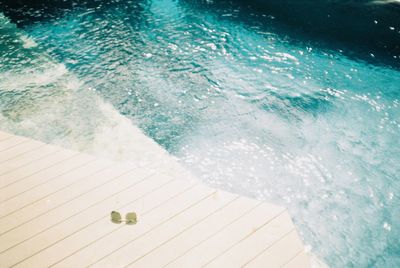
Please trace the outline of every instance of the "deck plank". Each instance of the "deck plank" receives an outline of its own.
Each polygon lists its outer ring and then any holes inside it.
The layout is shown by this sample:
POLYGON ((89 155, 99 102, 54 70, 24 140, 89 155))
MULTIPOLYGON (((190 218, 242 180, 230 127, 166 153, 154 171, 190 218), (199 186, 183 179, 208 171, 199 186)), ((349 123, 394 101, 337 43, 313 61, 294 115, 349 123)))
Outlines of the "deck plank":
POLYGON ((265 249, 270 246, 292 230, 295 228, 291 221, 289 214, 285 212, 264 226, 257 230, 234 246, 205 266, 211 268, 226 266, 229 267, 241 267, 260 253, 265 249))
POLYGON ((76 184, 80 187, 83 180, 88 179, 92 176, 94 178, 102 171, 111 166, 109 161, 101 160, 100 160, 89 163, 88 165, 78 168, 55 179, 43 184, 37 186, 28 191, 21 194, 16 197, 1 204, 2 209, 14 207, 14 209, 6 215, 0 218, 0 229, 2 233, 11 229, 24 222, 29 221, 41 214, 59 205, 63 198, 57 198, 57 194, 63 196, 69 196, 71 199, 71 188, 76 184))
POLYGON ((207 264, 243 239, 249 236, 259 228, 263 226, 270 221, 281 214, 285 209, 267 203, 263 203, 248 214, 204 242, 201 243, 166 266, 169 267, 202 267, 207 264))
MULTIPOLYGON (((97 223, 86 228, 76 235, 67 239, 59 244, 58 247, 70 249, 70 251, 59 259, 55 265, 57 267, 75 267, 80 265, 80 263, 86 263, 87 265, 97 260, 96 254, 90 255, 91 252, 96 252, 96 245, 92 245, 98 238, 123 227, 109 224, 109 212, 107 216, 97 223), (82 238, 83 236, 88 243, 82 246, 84 249, 78 252, 76 245, 82 238)), ((193 187, 193 183, 188 182, 184 182, 174 179, 174 180, 139 197, 135 196, 135 200, 130 200, 123 205, 124 206, 117 207, 113 204, 113 208, 124 213, 128 211, 135 211, 138 215, 139 222, 141 221, 141 217, 153 209, 161 205, 165 202, 177 195, 177 193, 182 193, 193 187)), ((108 212, 112 210, 111 206, 108 212)), ((104 209, 102 209, 102 213, 104 213, 104 209)))
POLYGON ((219 232, 227 226, 242 217, 256 207, 259 203, 246 198, 240 197, 227 206, 206 218, 202 221, 197 222, 194 226, 186 230, 162 244, 156 247, 146 255, 130 264, 130 267, 161 267, 187 252, 191 248, 219 232))
POLYGON ((149 208, 147 203, 136 202, 135 204, 128 204, 119 210, 125 212, 133 210, 139 215, 138 224, 134 226, 112 224, 108 218, 104 218, 95 224, 85 229, 72 239, 68 239, 64 240, 51 249, 51 255, 49 252, 31 257, 26 262, 21 263, 20 267, 31 267, 32 264, 39 263, 44 267, 53 264, 57 267, 68 267, 87 266, 117 249, 125 242, 147 231, 159 223, 159 219, 165 217, 170 217, 172 213, 179 211, 194 202, 196 202, 213 192, 206 190, 202 187, 198 186, 187 188, 193 185, 189 184, 182 189, 176 187, 166 195, 154 195, 149 208), (154 207, 155 202, 158 206, 154 207), (83 245, 82 240, 86 242, 83 245))
POLYGON ((29 142, 25 142, 18 144, 17 145, 7 149, 0 152, 0 166, 2 162, 4 162, 9 161, 30 151, 38 148, 42 146, 44 146, 44 144, 40 142, 30 140, 29 142))
MULTIPOLYGON (((135 174, 128 173, 126 176, 121 176, 133 169, 126 166, 127 170, 119 169, 111 169, 107 172, 91 177, 91 180, 83 180, 80 185, 75 185, 72 190, 65 194, 61 194, 57 193, 57 197, 61 199, 60 204, 54 208, 47 210, 46 213, 41 213, 40 216, 33 219, 10 231, 4 233, 0 235, 0 253, 8 249, 45 230, 56 223, 60 222, 82 209, 96 203, 100 200, 132 184, 135 174)), ((141 173, 148 172, 148 170, 140 170, 141 173)))
MULTIPOLYGON (((10 182, 7 186, 0 189, 0 202, 2 203, 0 209, 0 217, 12 210, 16 208, 12 207, 7 207, 4 203, 9 200, 16 197, 21 194, 43 183, 48 182, 77 168, 85 165, 94 159, 94 157, 83 154, 72 154, 69 152, 65 154, 61 154, 61 151, 59 155, 53 155, 54 158, 52 160, 48 159, 47 164, 41 169, 28 176, 19 177, 16 181, 10 182)), ((39 161, 32 163, 33 165, 39 161)))
POLYGON ((12 136, 10 137, 0 141, 0 152, 6 151, 8 149, 13 148, 13 147, 25 142, 29 142, 29 140, 25 138, 17 136, 12 136))
MULTIPOLYGON (((78 153, 70 151, 58 150, 53 153, 48 154, 44 157, 30 162, 23 166, 16 167, 14 166, 9 170, 7 163, 2 163, 0 166, 0 170, 6 169, 5 173, 0 171, 2 174, 0 177, 0 188, 3 189, 14 183, 19 182, 24 179, 31 176, 44 171, 49 168, 62 162, 69 158, 79 155, 78 153)), ((0 193, 0 196, 3 197, 3 193, 0 193)))
POLYGON ((285 268, 292 268, 307 267, 311 267, 311 258, 303 251, 300 253, 286 264, 281 267, 285 268))
POLYGON ((25 260, 30 257, 25 263, 19 264, 23 266, 30 262, 47 263, 42 267, 46 267, 56 261, 74 251, 81 246, 83 237, 88 238, 84 234, 91 236, 95 239, 94 235, 99 227, 99 223, 103 222, 109 227, 116 227, 113 223, 110 226, 109 215, 110 211, 117 209, 116 204, 123 202, 132 202, 139 199, 144 200, 144 196, 158 187, 161 181, 169 182, 173 179, 167 176, 159 177, 154 176, 148 179, 148 174, 142 174, 139 179, 139 174, 135 174, 138 176, 136 183, 132 181, 132 186, 126 188, 122 191, 110 196, 91 206, 82 210, 66 219, 53 225, 44 232, 28 240, 2 255, 0 253, 0 261, 7 263, 17 263, 14 256, 18 253, 19 259, 25 260), (132 188, 135 189, 135 195, 132 195, 132 188), (45 255, 44 260, 39 260, 45 255))
POLYGON ((141 154, 146 148, 139 145, 135 163, 118 163, 65 149, 0 131, 0 267, 84 267, 88 266, 103 267, 251 267, 311 267, 310 256, 304 252, 304 247, 287 212, 281 207, 213 189, 202 185, 171 157, 140 132, 134 133, 138 139, 152 145, 147 148, 152 151, 146 153, 146 161, 141 161, 141 154), (122 212, 135 211, 138 215, 137 225, 115 224, 110 221, 110 213, 114 209, 122 212), (154 155, 155 161, 148 161, 154 155))
POLYGON ((268 267, 275 268, 281 267, 286 261, 292 259, 303 249, 303 245, 296 231, 292 230, 289 234, 283 237, 276 243, 267 249, 258 256, 245 265, 245 267, 253 268, 262 267, 266 263, 268 263, 268 267))
POLYGON ((0 141, 4 140, 13 136, 14 135, 1 131, 0 132, 0 141))
MULTIPOLYGON (((6 178, 15 177, 15 173, 19 174, 24 171, 27 167, 35 161, 39 159, 44 158, 56 153, 58 151, 61 149, 54 146, 49 146, 45 145, 47 146, 40 147, 33 150, 25 153, 14 158, 3 162, 0 165, 0 188, 4 187, 5 183, 4 183, 2 178, 6 178)), ((4 152, 0 152, 1 155, 6 155, 7 151, 2 151, 4 152)))
POLYGON ((171 239, 180 233, 191 227, 195 224, 203 220, 222 208, 229 204, 237 198, 237 196, 223 192, 218 192, 214 195, 212 195, 180 213, 148 232, 139 237, 135 238, 128 242, 122 245, 119 249, 93 265, 95 267, 109 267, 113 265, 121 266, 125 266, 137 260, 149 252, 154 248, 162 244, 171 239))

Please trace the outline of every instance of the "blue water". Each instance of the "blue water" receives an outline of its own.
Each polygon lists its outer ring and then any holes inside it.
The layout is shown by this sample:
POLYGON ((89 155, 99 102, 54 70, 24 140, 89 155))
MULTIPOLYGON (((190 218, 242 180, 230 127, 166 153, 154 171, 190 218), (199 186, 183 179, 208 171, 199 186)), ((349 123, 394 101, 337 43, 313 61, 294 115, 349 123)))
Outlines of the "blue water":
MULTIPOLYGON (((0 127, 28 133, 43 140, 81 146, 88 143, 99 151, 124 146, 123 142, 115 140, 92 142, 120 117, 109 116, 109 109, 114 109, 135 124, 164 147, 207 184, 260 199, 272 201, 287 206, 305 242, 312 251, 332 267, 396 267, 400 266, 400 90, 400 71, 370 51, 353 52, 352 47, 299 34, 267 12, 240 7, 229 1, 215 9, 188 1, 155 0, 151 1, 113 1, 88 7, 77 7, 49 15, 31 23, 24 23, 20 30, 2 18, 0 46, 0 127)), ((121 128, 125 136, 129 138, 129 128, 121 128)), ((129 159, 129 152, 121 157, 129 159)))

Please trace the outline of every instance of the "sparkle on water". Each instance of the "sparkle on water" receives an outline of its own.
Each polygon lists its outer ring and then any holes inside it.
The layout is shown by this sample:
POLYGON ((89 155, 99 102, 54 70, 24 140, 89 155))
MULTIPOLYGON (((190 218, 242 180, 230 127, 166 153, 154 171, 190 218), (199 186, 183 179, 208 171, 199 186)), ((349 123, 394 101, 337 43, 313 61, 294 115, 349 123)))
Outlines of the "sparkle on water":
MULTIPOLYGON (((188 1, 154 0, 150 1, 114 1, 88 8, 75 8, 18 29, 3 16, 0 21, 0 123, 2 127, 49 141, 78 147, 84 151, 87 145, 102 150, 122 148, 127 140, 117 141, 107 139, 106 127, 118 125, 113 109, 128 118, 178 158, 181 162, 206 183, 241 194, 275 202, 287 206, 306 244, 332 267, 394 267, 400 265, 400 147, 400 74, 398 70, 347 57, 342 53, 345 48, 325 49, 323 43, 294 36, 271 15, 256 12, 243 15, 244 11, 230 4, 215 10, 200 9, 188 1), (99 133, 105 138, 98 146, 94 141, 99 133)), ((120 127, 120 131, 129 139, 129 128, 120 127)), ((128 154, 119 157, 130 159, 128 154)))

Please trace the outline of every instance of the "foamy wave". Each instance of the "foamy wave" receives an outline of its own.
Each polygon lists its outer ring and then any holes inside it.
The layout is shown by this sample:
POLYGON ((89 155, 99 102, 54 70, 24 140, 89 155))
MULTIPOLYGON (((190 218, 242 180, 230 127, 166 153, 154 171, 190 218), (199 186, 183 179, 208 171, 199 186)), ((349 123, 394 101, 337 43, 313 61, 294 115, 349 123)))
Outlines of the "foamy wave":
MULTIPOLYGON (((118 113, 111 105, 106 103, 75 76, 69 72, 64 64, 51 61, 48 55, 36 51, 37 58, 32 59, 33 65, 10 66, 0 73, 0 125, 2 130, 22 135, 67 148, 93 154, 111 159, 122 161, 133 161, 146 165, 155 164, 176 167, 170 172, 183 171, 173 157, 166 157, 167 153, 157 144, 145 135, 127 119, 118 113)), ((14 48, 18 53, 30 56, 28 51, 36 47, 30 39, 15 29, 15 38, 19 38, 25 45, 15 44, 14 48)))

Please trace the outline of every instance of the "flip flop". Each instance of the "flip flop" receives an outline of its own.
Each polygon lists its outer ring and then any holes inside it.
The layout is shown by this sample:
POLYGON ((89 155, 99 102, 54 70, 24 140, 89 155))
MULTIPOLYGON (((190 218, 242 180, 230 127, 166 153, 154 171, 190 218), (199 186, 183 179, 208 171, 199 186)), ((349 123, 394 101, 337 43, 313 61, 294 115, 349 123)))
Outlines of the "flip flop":
POLYGON ((111 214, 111 221, 114 223, 118 224, 122 223, 122 218, 120 213, 115 211, 112 211, 111 214))
POLYGON ((127 213, 125 217, 126 219, 126 224, 131 225, 133 225, 137 223, 137 216, 135 212, 129 212, 131 213, 127 213))

